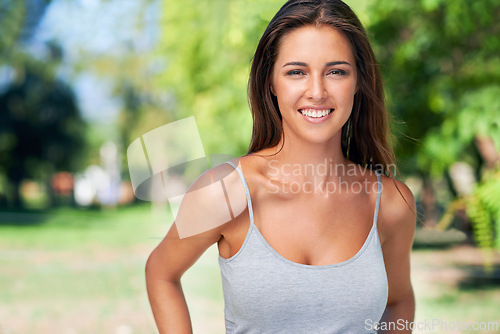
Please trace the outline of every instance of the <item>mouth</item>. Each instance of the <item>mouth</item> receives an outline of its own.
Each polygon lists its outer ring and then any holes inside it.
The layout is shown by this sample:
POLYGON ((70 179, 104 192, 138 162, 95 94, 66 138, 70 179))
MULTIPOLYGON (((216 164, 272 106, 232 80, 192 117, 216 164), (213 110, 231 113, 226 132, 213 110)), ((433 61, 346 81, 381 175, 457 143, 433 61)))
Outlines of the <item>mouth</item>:
POLYGON ((312 109, 306 108, 308 109, 299 109, 298 111, 304 116, 310 117, 313 118, 322 118, 327 116, 335 110, 333 109, 312 109))

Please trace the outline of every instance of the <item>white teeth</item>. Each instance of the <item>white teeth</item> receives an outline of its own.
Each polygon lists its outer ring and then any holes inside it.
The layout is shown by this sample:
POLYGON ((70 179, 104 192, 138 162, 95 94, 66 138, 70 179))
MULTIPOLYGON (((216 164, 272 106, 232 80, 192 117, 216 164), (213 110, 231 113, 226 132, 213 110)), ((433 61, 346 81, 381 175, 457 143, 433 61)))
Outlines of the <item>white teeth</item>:
POLYGON ((300 112, 305 116, 316 118, 324 117, 330 113, 332 109, 314 110, 316 109, 301 109, 300 112))

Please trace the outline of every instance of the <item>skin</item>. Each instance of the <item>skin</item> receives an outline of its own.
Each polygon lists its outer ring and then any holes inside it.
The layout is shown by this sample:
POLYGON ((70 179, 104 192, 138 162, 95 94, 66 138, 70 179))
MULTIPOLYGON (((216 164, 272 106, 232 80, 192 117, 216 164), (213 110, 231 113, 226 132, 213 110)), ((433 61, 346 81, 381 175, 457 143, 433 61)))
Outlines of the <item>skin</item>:
MULTIPOLYGON (((376 176, 345 158, 341 150, 341 129, 349 117, 357 87, 356 65, 349 42, 338 31, 326 26, 307 26, 291 31, 283 37, 273 69, 271 91, 277 97, 283 120, 284 141, 271 148, 233 160, 242 170, 248 183, 254 208, 255 224, 272 247, 284 257, 294 262, 311 265, 324 265, 345 261, 355 255, 363 245, 371 228, 376 197, 376 176), (306 119, 299 110, 306 109, 332 109, 332 113, 321 121, 306 119), (306 173, 307 166, 318 166, 326 163, 330 166, 343 168, 352 173, 306 173), (328 185, 343 186, 353 191, 329 191, 328 185), (365 184, 363 192, 353 186, 365 184)), ((175 223, 165 238, 151 254, 146 267, 147 288, 153 311, 160 333, 192 333, 191 325, 180 282, 182 275, 208 247, 217 242, 220 255, 225 258, 233 256, 241 247, 249 227, 248 211, 244 211, 229 222, 194 236, 179 239, 175 223)), ((382 176, 383 189, 378 220, 378 230, 383 252, 389 287, 389 297, 382 321, 413 320, 415 303, 410 278, 410 253, 415 227, 415 204, 410 190, 401 182, 382 176)), ((238 178, 227 178, 227 190, 237 186, 238 178)), ((209 173, 199 178, 206 181, 209 173)), ((396 333, 409 333, 402 329, 396 333)))

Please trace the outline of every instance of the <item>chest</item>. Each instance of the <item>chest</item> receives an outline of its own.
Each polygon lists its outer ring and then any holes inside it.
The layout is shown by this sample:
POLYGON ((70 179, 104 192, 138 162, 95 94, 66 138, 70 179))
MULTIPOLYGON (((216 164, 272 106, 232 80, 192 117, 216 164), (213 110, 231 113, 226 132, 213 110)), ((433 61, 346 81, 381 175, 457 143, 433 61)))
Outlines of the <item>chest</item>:
POLYGON ((293 199, 276 196, 256 196, 253 209, 255 225, 271 247, 284 257, 294 262, 312 265, 322 265, 336 263, 344 261, 355 255, 363 245, 373 225, 373 206, 369 196, 348 196, 318 200, 298 197, 293 199))

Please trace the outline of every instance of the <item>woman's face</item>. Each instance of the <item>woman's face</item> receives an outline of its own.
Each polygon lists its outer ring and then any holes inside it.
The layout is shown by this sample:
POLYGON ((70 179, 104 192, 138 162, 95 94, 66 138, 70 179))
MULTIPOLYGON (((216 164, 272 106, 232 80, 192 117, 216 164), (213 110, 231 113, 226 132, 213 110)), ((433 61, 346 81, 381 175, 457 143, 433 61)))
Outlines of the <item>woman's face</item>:
POLYGON ((282 37, 281 43, 273 69, 271 90, 277 98, 283 122, 283 130, 288 138, 293 137, 313 143, 323 143, 328 142, 335 138, 340 139, 342 126, 346 123, 352 111, 354 94, 356 93, 357 82, 356 65, 349 43, 343 35, 329 26, 306 26, 293 30, 282 37))

